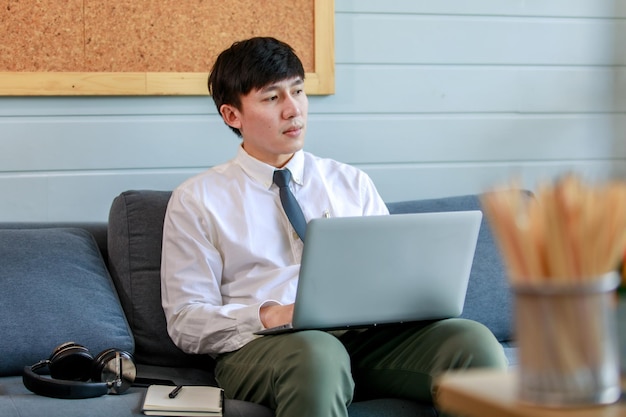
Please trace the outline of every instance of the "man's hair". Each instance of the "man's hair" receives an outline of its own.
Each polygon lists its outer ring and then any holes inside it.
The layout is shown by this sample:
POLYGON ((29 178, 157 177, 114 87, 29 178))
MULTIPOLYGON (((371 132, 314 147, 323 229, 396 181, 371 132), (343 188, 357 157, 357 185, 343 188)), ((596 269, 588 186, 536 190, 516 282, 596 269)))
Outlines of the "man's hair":
MULTIPOLYGON (((290 78, 299 77, 304 80, 305 72, 302 64, 292 48, 287 44, 271 37, 256 37, 247 40, 236 42, 229 48, 220 53, 214 64, 208 79, 208 90, 212 96, 219 114, 220 109, 223 104, 229 104, 241 110, 241 97, 248 94, 254 89, 259 89, 275 82, 290 78)), ((230 127, 237 135, 241 136, 240 130, 230 127)))

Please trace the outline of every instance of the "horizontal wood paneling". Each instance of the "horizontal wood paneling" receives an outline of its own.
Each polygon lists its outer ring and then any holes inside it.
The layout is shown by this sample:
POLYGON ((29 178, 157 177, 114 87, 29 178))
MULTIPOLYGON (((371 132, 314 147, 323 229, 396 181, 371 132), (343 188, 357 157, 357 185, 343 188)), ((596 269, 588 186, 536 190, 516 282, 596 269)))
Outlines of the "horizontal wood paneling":
POLYGON ((387 115, 318 116, 311 121, 307 149, 317 154, 356 164, 382 163, 386 164, 429 163, 482 163, 506 161, 512 162, 586 160, 605 160, 626 156, 626 141, 615 141, 615 130, 626 131, 626 117, 609 115, 505 115, 387 115), (338 131, 349 133, 339 138, 334 134, 338 131))
POLYGON ((398 0, 385 2, 378 0, 338 0, 334 9, 339 13, 373 13, 378 14, 399 13, 403 14, 410 13, 445 15, 511 16, 544 16, 590 18, 605 17, 603 18, 626 17, 626 3, 620 0, 506 0, 473 0, 469 1, 447 0, 398 0))
POLYGON ((508 185, 513 178, 524 188, 534 190, 536 186, 552 178, 568 173, 575 172, 590 181, 603 180, 612 176, 624 176, 626 172, 626 163, 622 161, 581 161, 562 161, 523 163, 509 162, 478 164, 474 163, 462 164, 428 164, 381 166, 368 166, 364 167, 381 192, 382 197, 387 201, 399 201, 410 199, 433 198, 452 195, 460 195, 484 192, 493 188, 508 185))
MULTIPOLYGON (((309 119, 309 128, 306 149, 316 154, 355 164, 391 164, 404 163, 530 161, 604 159, 626 155, 626 142, 614 140, 615 131, 626 131, 626 115, 596 114, 546 115, 492 114, 464 115, 447 114, 433 115, 406 114, 388 115, 356 114, 350 115, 312 114, 309 119)), ((3 124, 3 134, 0 140, 0 164, 2 171, 16 173, 46 171, 63 171, 71 167, 73 174, 78 175, 80 171, 203 168, 227 161, 234 156, 239 141, 217 116, 188 116, 152 117, 144 116, 130 119, 121 117, 50 118, 22 120, 3 124), (76 132, 87 132, 77 139, 76 132), (19 146, 12 145, 18 140, 19 146)))
MULTIPOLYGON (((603 0, 471 0, 467 2, 411 0, 336 0, 336 95, 311 97, 307 149, 317 154, 351 163, 369 172, 386 201, 475 193, 518 176, 529 189, 540 181, 574 170, 594 179, 626 174, 626 2, 603 0)), ((209 97, 0 97, 0 220, 106 220, 111 199, 126 189, 171 189, 191 175, 232 158, 239 141, 221 122, 209 97)))
MULTIPOLYGON (((200 171, 195 169, 173 169, 167 170, 117 171, 103 172, 83 172, 77 175, 69 173, 49 172, 22 174, 0 174, 0 192, 3 197, 0 201, 0 221, 105 221, 108 217, 108 211, 113 198, 124 190, 139 189, 171 190, 183 180, 200 171)), ((512 177, 520 179, 523 186, 531 189, 538 183, 554 176, 573 171, 584 174, 589 179, 606 178, 607 174, 626 175, 626 165, 623 161, 618 163, 611 161, 583 161, 477 163, 455 164, 440 163, 426 164, 356 164, 371 176, 382 196, 387 202, 411 199, 431 198, 482 192, 494 186, 505 184, 512 177)))
POLYGON ((405 14, 338 14, 337 19, 337 63, 378 63, 486 65, 610 65, 626 63, 626 55, 624 49, 616 49, 614 40, 616 35, 625 33, 626 21, 609 18, 597 19, 555 18, 535 17, 444 16, 405 14), (569 44, 576 47, 563 47, 569 44))
MULTIPOLYGON (((336 67, 337 93, 331 96, 310 97, 310 112, 337 114, 381 113, 398 114, 410 113, 539 112, 626 112, 626 67, 516 66, 386 65, 353 65, 341 64, 336 67)), ((210 98, 198 98, 174 99, 155 97, 129 100, 118 99, 74 98, 68 101, 63 99, 17 98, 0 99, 0 116, 9 117, 4 122, 20 121, 22 117, 90 116, 122 116, 130 119, 145 115, 205 115, 217 114, 210 98)))
POLYGON ((106 221, 112 200, 124 190, 137 189, 171 190, 186 178, 197 172, 196 170, 143 170, 139 171, 111 171, 105 172, 83 171, 79 173, 65 172, 45 172, 25 174, 0 174, 0 193, 4 196, 0 200, 0 220, 7 221, 106 221))
POLYGON ((626 67, 534 67, 496 66, 492 67, 426 66, 393 66, 371 65, 347 66, 337 66, 337 95, 323 98, 312 105, 312 111, 330 113, 486 113, 513 112, 536 113, 573 113, 626 111, 626 84, 615 80, 626 80, 626 67))
POLYGON ((0 147, 10 148, 7 152, 0 153, 0 166, 7 171, 53 171, 64 170, 70 167, 75 170, 147 169, 185 167, 205 167, 217 164, 231 158, 240 142, 224 125, 217 116, 175 116, 161 117, 157 116, 125 117, 90 117, 73 118, 33 118, 4 124, 0 147), (19 147, 9 145, 19 140, 19 147))
POLYGON ((151 115, 198 115, 217 114, 213 102, 210 97, 177 97, 172 97, 35 97, 0 97, 0 118, 42 117, 119 116, 131 118, 136 116, 151 115))

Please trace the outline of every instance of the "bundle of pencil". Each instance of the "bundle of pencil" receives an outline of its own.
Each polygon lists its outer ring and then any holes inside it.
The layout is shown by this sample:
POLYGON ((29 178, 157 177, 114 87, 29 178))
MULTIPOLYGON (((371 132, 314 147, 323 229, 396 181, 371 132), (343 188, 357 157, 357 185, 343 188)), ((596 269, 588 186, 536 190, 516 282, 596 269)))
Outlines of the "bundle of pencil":
POLYGON ((536 195, 531 197, 522 193, 516 187, 485 193, 482 199, 482 205, 502 254, 512 280, 532 281, 549 280, 555 281, 580 280, 598 277, 608 272, 617 270, 626 251, 626 182, 613 181, 595 185, 586 183, 574 175, 568 175, 551 184, 539 186, 536 195))
POLYGON ((617 181, 591 185, 571 174, 551 184, 541 185, 533 197, 523 193, 516 187, 485 193, 482 199, 483 208, 502 253, 516 297, 516 336, 519 348, 521 391, 529 393, 526 399, 541 398, 560 398, 572 403, 591 401, 601 392, 617 389, 619 384, 613 323, 607 310, 611 304, 611 291, 616 283, 607 291, 598 289, 612 271, 615 276, 626 251, 626 184, 617 181))

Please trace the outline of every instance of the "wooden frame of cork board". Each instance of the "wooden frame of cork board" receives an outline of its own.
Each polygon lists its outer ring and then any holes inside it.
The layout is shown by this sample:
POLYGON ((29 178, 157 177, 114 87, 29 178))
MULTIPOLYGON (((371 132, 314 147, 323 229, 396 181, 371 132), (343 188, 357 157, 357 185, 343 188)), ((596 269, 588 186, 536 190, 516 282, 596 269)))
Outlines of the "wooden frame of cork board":
POLYGON ((234 0, 226 3, 221 0, 195 0, 191 2, 175 0, 69 0, 62 2, 41 2, 37 0, 8 0, 7 6, 0 10, 0 36, 4 39, 0 46, 0 96, 65 96, 206 95, 208 72, 217 54, 235 41, 253 36, 274 36, 290 44, 302 60, 306 71, 305 88, 308 94, 334 94, 334 0, 234 0))

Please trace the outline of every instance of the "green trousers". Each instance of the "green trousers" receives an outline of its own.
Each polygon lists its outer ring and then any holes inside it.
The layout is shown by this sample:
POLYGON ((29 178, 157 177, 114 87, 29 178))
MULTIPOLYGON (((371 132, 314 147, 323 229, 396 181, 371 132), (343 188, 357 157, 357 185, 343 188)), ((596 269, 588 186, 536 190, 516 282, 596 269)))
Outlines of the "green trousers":
POLYGON ((433 378, 445 370, 475 367, 507 367, 507 361, 501 346, 486 327, 476 322, 463 319, 448 319, 429 323, 415 323, 376 327, 363 331, 349 331, 340 335, 314 330, 258 338, 236 351, 217 357, 216 378, 227 397, 259 403, 275 409, 277 417, 346 417, 348 406, 352 401, 388 397, 412 399, 420 402, 433 403, 433 378))

